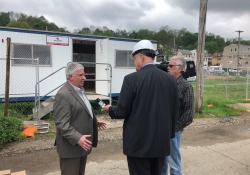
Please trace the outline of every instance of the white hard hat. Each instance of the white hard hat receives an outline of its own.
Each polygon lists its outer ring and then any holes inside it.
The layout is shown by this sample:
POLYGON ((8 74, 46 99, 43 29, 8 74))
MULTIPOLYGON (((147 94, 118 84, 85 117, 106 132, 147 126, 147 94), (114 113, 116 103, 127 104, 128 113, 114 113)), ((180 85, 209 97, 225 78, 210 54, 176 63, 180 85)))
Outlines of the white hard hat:
POLYGON ((148 50, 150 50, 155 51, 155 50, 152 43, 148 40, 142 40, 140 41, 135 45, 131 54, 130 57, 133 58, 134 53, 140 50, 145 50, 143 49, 148 50))

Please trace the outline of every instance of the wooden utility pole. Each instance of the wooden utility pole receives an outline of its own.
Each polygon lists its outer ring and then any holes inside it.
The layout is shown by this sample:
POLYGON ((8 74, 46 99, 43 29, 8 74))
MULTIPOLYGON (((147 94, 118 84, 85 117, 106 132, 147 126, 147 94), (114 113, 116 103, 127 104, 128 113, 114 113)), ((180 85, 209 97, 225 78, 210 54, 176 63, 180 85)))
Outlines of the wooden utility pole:
POLYGON ((10 48, 11 38, 7 38, 7 47, 6 54, 7 52, 6 59, 6 76, 5 91, 5 101, 4 112, 4 116, 8 116, 9 99, 9 91, 10 75, 10 48))
POLYGON ((243 32, 245 31, 243 31, 239 30, 234 32, 238 32, 238 50, 237 54, 238 52, 237 57, 237 75, 236 75, 238 78, 239 74, 239 70, 240 62, 239 61, 240 57, 239 53, 240 45, 240 33, 243 32))
POLYGON ((203 75, 204 69, 203 71, 204 54, 205 36, 206 17, 207 7, 208 0, 200 0, 200 10, 199 23, 198 42, 197 53, 196 72, 196 112, 201 113, 202 113, 203 97, 203 79, 204 79, 203 75))

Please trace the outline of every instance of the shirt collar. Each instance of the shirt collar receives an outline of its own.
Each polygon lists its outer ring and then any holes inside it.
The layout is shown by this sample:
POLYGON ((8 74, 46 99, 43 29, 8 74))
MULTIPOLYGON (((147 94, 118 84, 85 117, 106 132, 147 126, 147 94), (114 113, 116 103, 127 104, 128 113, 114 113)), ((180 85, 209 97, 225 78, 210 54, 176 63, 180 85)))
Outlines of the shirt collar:
POLYGON ((69 83, 77 92, 84 93, 84 88, 82 86, 81 88, 77 87, 70 83, 69 83))
POLYGON ((147 63, 142 66, 142 68, 147 65, 151 65, 155 63, 150 63, 152 62, 148 63, 147 63))

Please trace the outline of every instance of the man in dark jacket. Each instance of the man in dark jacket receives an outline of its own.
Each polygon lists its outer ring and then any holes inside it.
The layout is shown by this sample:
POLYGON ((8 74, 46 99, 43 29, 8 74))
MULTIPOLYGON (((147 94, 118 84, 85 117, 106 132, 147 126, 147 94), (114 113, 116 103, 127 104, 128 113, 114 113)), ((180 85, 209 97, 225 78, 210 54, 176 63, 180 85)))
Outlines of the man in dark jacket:
POLYGON ((170 138, 173 138, 175 133, 175 125, 178 114, 178 97, 176 79, 172 76, 156 67, 153 62, 155 55, 155 50, 151 42, 147 40, 142 40, 134 46, 134 49, 131 55, 134 60, 135 67, 137 72, 125 76, 119 98, 118 103, 116 107, 108 105, 102 108, 109 114, 112 119, 124 119, 123 132, 123 151, 126 156, 127 154, 127 159, 130 175, 160 175, 164 162, 164 157, 170 155, 170 138))
POLYGON ((171 138, 170 147, 170 156, 165 157, 165 161, 163 169, 161 175, 167 175, 168 173, 168 164, 170 167, 170 174, 173 175, 182 175, 181 162, 180 144, 181 140, 181 135, 183 131, 184 128, 192 123, 194 114, 194 98, 193 89, 190 83, 185 80, 182 76, 182 71, 185 71, 186 67, 186 63, 185 59, 180 57, 175 56, 170 59, 170 61, 168 65, 168 69, 169 73, 173 75, 177 80, 178 89, 179 103, 179 113, 177 123, 175 129, 175 136, 172 140, 171 138))

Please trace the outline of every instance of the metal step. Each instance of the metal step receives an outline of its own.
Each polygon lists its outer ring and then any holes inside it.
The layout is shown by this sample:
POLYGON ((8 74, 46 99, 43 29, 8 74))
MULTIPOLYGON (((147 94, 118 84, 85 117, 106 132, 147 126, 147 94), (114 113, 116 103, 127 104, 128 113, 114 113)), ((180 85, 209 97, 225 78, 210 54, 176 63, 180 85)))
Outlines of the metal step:
POLYGON ((36 132, 43 134, 50 132, 49 131, 50 123, 42 123, 38 124, 34 124, 34 126, 38 128, 38 131, 36 132))
POLYGON ((53 111, 53 107, 54 97, 51 97, 41 103, 40 106, 40 112, 39 111, 39 106, 37 106, 34 108, 33 109, 33 113, 34 119, 40 120, 43 117, 52 111, 53 111), (39 112, 40 114, 40 115, 39 117, 39 112))

